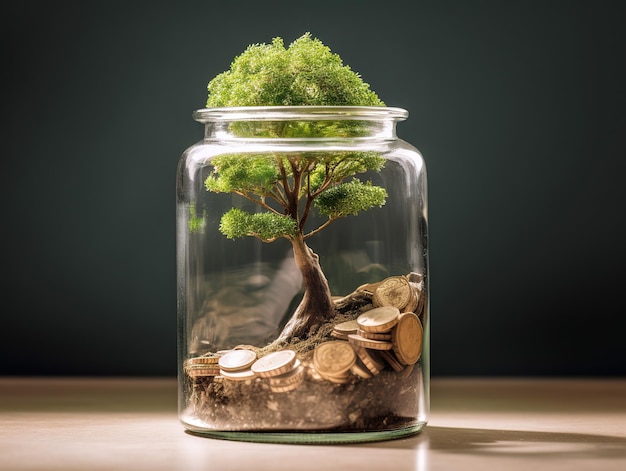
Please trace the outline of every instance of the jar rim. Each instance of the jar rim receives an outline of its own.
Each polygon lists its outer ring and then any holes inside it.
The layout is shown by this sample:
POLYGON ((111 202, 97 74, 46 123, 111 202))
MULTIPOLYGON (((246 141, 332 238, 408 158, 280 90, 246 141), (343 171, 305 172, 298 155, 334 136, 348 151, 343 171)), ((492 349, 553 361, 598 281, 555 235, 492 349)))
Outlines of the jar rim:
POLYGON ((303 105, 301 106, 249 106, 208 108, 198 109, 193 112, 193 119, 203 123, 222 121, 269 120, 351 120, 372 121, 390 119, 397 121, 405 120, 408 116, 408 111, 398 107, 374 106, 331 106, 303 105))

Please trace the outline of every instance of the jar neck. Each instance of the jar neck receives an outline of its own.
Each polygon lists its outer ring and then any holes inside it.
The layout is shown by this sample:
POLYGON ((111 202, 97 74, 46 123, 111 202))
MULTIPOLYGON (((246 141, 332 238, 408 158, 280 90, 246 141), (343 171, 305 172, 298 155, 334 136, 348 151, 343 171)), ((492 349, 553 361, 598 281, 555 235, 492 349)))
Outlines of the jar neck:
POLYGON ((396 139, 396 123, 407 118, 409 113, 402 108, 380 107, 316 106, 273 106, 269 107, 250 107, 208 108, 195 111, 193 115, 195 120, 205 125, 205 139, 333 139, 396 139))

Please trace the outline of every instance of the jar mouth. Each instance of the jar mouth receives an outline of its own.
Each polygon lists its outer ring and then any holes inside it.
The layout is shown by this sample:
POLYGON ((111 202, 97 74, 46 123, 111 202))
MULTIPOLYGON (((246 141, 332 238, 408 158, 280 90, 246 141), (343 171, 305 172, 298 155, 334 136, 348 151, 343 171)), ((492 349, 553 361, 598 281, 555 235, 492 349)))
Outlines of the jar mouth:
POLYGON ((230 121, 291 120, 295 121, 308 120, 322 121, 327 120, 347 120, 370 121, 388 120, 401 121, 407 119, 408 111, 402 108, 379 106, 254 106, 207 108, 195 110, 193 116, 194 120, 203 123, 215 122, 225 120, 230 121))

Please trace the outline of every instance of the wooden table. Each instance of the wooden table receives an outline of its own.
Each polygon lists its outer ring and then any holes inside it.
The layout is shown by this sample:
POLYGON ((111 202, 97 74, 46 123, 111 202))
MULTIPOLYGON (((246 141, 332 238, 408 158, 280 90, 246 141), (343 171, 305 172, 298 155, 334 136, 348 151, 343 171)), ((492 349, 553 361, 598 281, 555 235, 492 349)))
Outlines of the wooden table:
POLYGON ((431 385, 432 404, 430 421, 424 432, 411 438, 365 444, 337 445, 284 445, 237 442, 203 438, 186 434, 176 416, 176 380, 169 379, 0 378, 0 470, 13 471, 35 470, 84 471, 112 470, 187 471, 204 470, 289 471, 312 470, 409 471, 449 470, 514 471, 565 470, 626 471, 626 379, 474 379, 434 378, 431 385))

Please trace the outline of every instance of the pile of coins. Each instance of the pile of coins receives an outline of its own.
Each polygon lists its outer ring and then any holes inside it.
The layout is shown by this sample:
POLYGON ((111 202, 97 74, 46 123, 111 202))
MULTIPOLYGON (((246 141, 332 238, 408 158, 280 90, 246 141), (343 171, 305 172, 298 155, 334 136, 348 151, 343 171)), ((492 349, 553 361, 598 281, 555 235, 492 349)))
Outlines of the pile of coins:
POLYGON ((210 377, 220 380, 245 381, 260 378, 268 379, 270 388, 274 392, 283 392, 293 390, 302 382, 304 375, 304 368, 296 357, 295 350, 283 350, 270 353, 258 359, 254 350, 243 348, 208 354, 186 360, 184 366, 186 374, 192 379, 210 377))
POLYGON ((334 326, 331 335, 340 340, 327 342, 316 346, 315 359, 319 353, 327 360, 314 362, 314 367, 323 378, 338 382, 336 368, 343 373, 342 380, 347 381, 347 370, 365 379, 378 374, 387 364, 396 371, 402 371, 406 366, 415 364, 421 356, 423 337, 423 328, 417 315, 412 312, 402 312, 395 306, 387 305, 372 309, 360 315, 357 319, 340 323, 334 326), (354 362, 346 366, 348 354, 344 351, 348 348, 354 352, 354 362), (335 358, 344 360, 332 363, 335 358))
MULTIPOLYGON (((379 282, 362 285, 356 290, 371 296, 373 308, 361 314, 357 318, 334 325, 330 335, 338 340, 325 341, 316 346, 313 354, 312 367, 321 378, 339 384, 348 383, 353 375, 366 379, 378 374, 388 365, 396 372, 404 371, 407 366, 414 365, 421 357, 423 338, 423 330, 420 318, 424 313, 423 276, 417 273, 411 273, 406 276, 391 276, 379 282)), ((220 380, 245 381, 257 378, 266 379, 272 392, 284 392, 293 390, 301 384, 305 375, 305 368, 292 349, 277 351, 258 358, 253 346, 243 345, 230 350, 211 353, 185 360, 184 367, 186 374, 192 379, 210 377, 220 380)))

